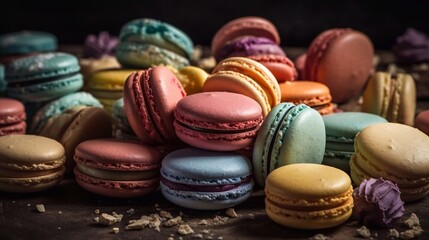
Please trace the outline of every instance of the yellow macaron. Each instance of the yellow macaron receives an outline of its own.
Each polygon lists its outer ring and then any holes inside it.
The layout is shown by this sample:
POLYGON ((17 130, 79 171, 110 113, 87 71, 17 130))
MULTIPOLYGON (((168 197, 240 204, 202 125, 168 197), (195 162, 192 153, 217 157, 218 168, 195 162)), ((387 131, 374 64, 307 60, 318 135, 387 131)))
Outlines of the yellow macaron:
POLYGON ((168 66, 171 70, 172 69, 178 79, 181 83, 187 95, 191 95, 192 94, 201 92, 205 81, 207 78, 209 74, 201 68, 193 66, 186 66, 178 70, 172 67, 168 66))
POLYGON ((418 129, 403 124, 393 123, 378 123, 363 129, 355 138, 355 153, 350 160, 351 176, 354 184, 359 185, 365 179, 382 177, 384 179, 389 180, 397 184, 401 192, 401 200, 408 202, 420 199, 429 194, 429 163, 428 159, 429 153, 429 137, 418 129))
POLYGON ((267 178, 265 189, 266 197, 265 202, 267 215, 274 221, 284 226, 301 229, 322 229, 336 226, 343 223, 348 220, 352 213, 353 204, 351 179, 345 172, 333 167, 323 165, 306 163, 300 164, 291 164, 278 168, 270 173, 267 178))

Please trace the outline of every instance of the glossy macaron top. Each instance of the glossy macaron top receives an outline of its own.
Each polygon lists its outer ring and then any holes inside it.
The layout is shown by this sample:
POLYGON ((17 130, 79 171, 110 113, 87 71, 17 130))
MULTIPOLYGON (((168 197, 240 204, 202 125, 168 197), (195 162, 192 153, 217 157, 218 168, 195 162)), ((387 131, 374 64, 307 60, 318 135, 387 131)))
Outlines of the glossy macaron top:
POLYGON ((19 101, 14 99, 8 98, 0 98, 0 124, 4 124, 15 123, 26 120, 26 115, 24 105, 19 101))
POLYGON ((344 201, 345 198, 351 198, 352 191, 351 180, 347 173, 333 167, 317 164, 310 164, 302 163, 300 164, 293 164, 281 167, 271 172, 266 181, 266 191, 267 197, 275 201, 281 201, 282 198, 284 204, 296 206, 309 207, 308 203, 317 202, 316 200, 325 199, 317 204, 322 205, 331 204, 336 201, 339 202, 344 201))
POLYGON ((143 18, 141 19, 136 19, 126 23, 122 28, 120 34, 120 41, 125 42, 130 42, 150 44, 158 46, 176 53, 182 56, 189 58, 192 56, 193 50, 193 43, 187 34, 182 31, 176 27, 170 24, 153 19, 143 18))
POLYGON ((429 135, 429 110, 425 110, 421 112, 417 115, 417 116, 415 120, 415 124, 414 126, 420 130, 428 135, 429 135))
POLYGON ((65 53, 44 53, 18 59, 7 65, 6 70, 6 77, 8 82, 12 83, 16 83, 29 80, 30 79, 41 79, 62 76, 74 73, 78 73, 80 69, 77 58, 71 54, 65 53))
POLYGON ((88 87, 92 90, 99 90, 118 91, 122 91, 126 80, 129 75, 138 70, 126 69, 106 69, 108 70, 103 70, 96 72, 90 76, 88 84, 88 87))
POLYGON ((337 28, 324 31, 315 38, 311 44, 307 53, 304 74, 304 79, 321 82, 325 84, 330 88, 331 94, 335 103, 342 103, 360 94, 366 82, 372 68, 374 49, 371 40, 364 34, 358 31, 346 28, 337 28))
POLYGON ((252 56, 248 56, 248 58, 252 59, 261 63, 269 69, 273 74, 276 78, 278 82, 292 81, 296 79, 298 75, 297 71, 295 68, 294 64, 288 57, 279 55, 254 55, 252 56))
POLYGON ((131 126, 138 137, 143 141, 149 143, 172 141, 176 140, 175 130, 173 125, 174 119, 174 110, 178 101, 183 98, 186 94, 179 81, 171 70, 163 66, 159 66, 131 74, 126 81, 124 88, 124 106, 126 114, 131 126))
POLYGON ((355 137, 357 133, 364 129, 364 128, 373 124, 388 122, 384 118, 374 114, 365 113, 361 112, 340 112, 326 115, 322 117, 325 124, 326 133, 328 142, 338 142, 353 143, 355 137))
POLYGON ((239 94, 227 92, 205 92, 188 96, 179 101, 175 110, 175 117, 177 121, 192 127, 197 127, 206 129, 221 130, 239 130, 253 128, 257 127, 261 122, 263 117, 261 108, 256 101, 246 96, 239 94))
POLYGON ((223 25, 216 33, 212 40, 211 47, 212 55, 216 55, 217 51, 225 44, 230 41, 238 37, 248 35, 261 37, 265 37, 272 40, 279 45, 280 39, 279 34, 276 28, 273 23, 266 19, 261 17, 251 16, 246 16, 248 17, 243 17, 232 20, 223 25))
POLYGON ((45 52, 52 51, 56 50, 57 46, 57 40, 55 36, 51 34, 46 32, 30 31, 21 31, 19 32, 14 32, 0 35, 0 54, 22 54, 34 52, 45 52))
POLYGON ((0 160, 1 158, 0 168, 16 170, 47 170, 61 167, 65 162, 65 151, 63 146, 57 141, 45 137, 33 135, 9 135, 0 137, 0 160))
POLYGON ((249 160, 243 156, 232 152, 220 152, 210 151, 194 148, 185 148, 170 153, 162 161, 161 175, 171 181, 195 185, 202 185, 206 186, 211 185, 217 185, 234 184, 242 182, 242 178, 248 177, 251 173, 251 165, 249 160))
POLYGON ((429 161, 427 161, 429 154, 429 137, 425 134, 417 129, 403 124, 393 123, 378 123, 370 126, 362 130, 355 138, 355 150, 358 155, 359 159, 366 159, 370 164, 376 168, 394 175, 400 178, 408 179, 413 178, 429 178, 429 161))
POLYGON ((88 140, 81 143, 76 147, 74 158, 76 162, 93 168, 120 171, 139 171, 160 168, 161 154, 156 148, 146 145, 136 141, 113 139, 94 139, 92 140, 88 140))

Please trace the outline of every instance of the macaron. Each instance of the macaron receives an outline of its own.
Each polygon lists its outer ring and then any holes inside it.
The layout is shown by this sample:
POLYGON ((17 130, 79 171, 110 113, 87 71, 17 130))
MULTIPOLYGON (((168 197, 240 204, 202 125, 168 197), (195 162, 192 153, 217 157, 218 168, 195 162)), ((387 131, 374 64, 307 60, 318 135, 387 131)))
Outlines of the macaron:
POLYGON ((16 32, 12 32, 0 35, 0 63, 7 64, 16 59, 28 56, 39 53, 56 51, 57 47, 57 38, 53 34, 45 32, 37 31, 20 31, 16 32))
POLYGON ((184 97, 178 102, 174 112, 175 119, 174 125, 177 136, 184 142, 192 146, 208 150, 225 151, 232 151, 242 149, 250 145, 256 136, 258 130, 263 120, 262 110, 259 104, 254 100, 244 95, 235 93, 225 92, 203 92, 184 97))
POLYGON ((414 126, 427 135, 429 135, 429 110, 425 110, 421 112, 417 115, 414 126))
POLYGON ((305 104, 310 107, 318 111, 322 115, 329 114, 334 111, 334 106, 331 102, 332 99, 329 88, 324 84, 312 81, 286 81, 288 82, 279 83, 281 94, 281 102, 291 102, 295 104, 305 104))
POLYGON ((190 95, 196 93, 201 92, 205 81, 209 75, 206 71, 201 68, 193 66, 185 66, 185 67, 178 69, 176 69, 172 68, 172 70, 180 82, 185 91, 187 95, 190 95))
POLYGON ((245 95, 257 101, 260 105, 264 116, 266 116, 271 109, 273 107, 280 103, 280 89, 277 80, 269 70, 262 64, 252 59, 241 57, 232 57, 224 60, 217 65, 206 80, 203 87, 203 91, 207 92, 214 91, 224 91, 237 93, 245 95))
POLYGON ((0 137, 0 157, 1 161, 0 166, 0 191, 12 192, 16 193, 37 192, 51 188, 58 184, 62 179, 65 171, 64 163, 65 163, 64 147, 57 141, 45 137, 32 135, 9 135, 0 137))
POLYGON ((138 138, 131 127, 125 112, 124 107, 124 103, 123 98, 121 98, 117 100, 113 106, 112 114, 113 130, 112 128, 113 132, 112 134, 114 138, 129 140, 138 140, 138 138))
POLYGON ((7 81, 5 79, 5 70, 4 65, 0 64, 0 94, 2 94, 6 89, 7 85, 7 81))
POLYGON ((281 47, 274 41, 268 38, 263 37, 251 36, 246 36, 241 37, 237 38, 230 41, 220 48, 214 56, 217 62, 230 57, 245 57, 255 55, 274 55, 285 56, 285 53, 281 47))
POLYGON ((342 112, 338 113, 335 113, 322 116, 324 122, 326 134, 326 145, 323 164, 338 168, 350 174, 350 167, 349 162, 351 157, 354 153, 354 139, 357 133, 361 131, 372 124, 388 122, 385 119, 377 115, 373 114, 358 112, 342 112))
POLYGON ((120 34, 120 42, 116 50, 116 57, 122 66, 134 68, 145 68, 162 64, 166 65, 170 65, 177 68, 183 67, 189 65, 189 60, 193 53, 193 43, 188 35, 173 25, 153 19, 143 18, 141 19, 136 19, 126 23, 122 28, 120 34))
POLYGON ((267 19, 261 17, 253 16, 243 17, 234 19, 228 22, 221 27, 215 34, 212 40, 211 45, 211 52, 213 56, 217 56, 218 51, 226 44, 232 40, 244 36, 250 36, 263 37, 271 40, 278 45, 280 44, 280 38, 277 29, 274 24, 267 19))
POLYGON ((366 83, 372 68, 374 52, 374 48, 370 39, 364 33, 348 28, 333 28, 325 31, 319 34, 313 41, 309 47, 306 56, 304 75, 304 79, 323 83, 329 87, 334 103, 343 103, 359 95, 363 89, 366 83))
POLYGON ((76 93, 69 94, 56 100, 50 102, 45 105, 39 109, 33 117, 31 126, 30 131, 32 133, 39 134, 42 129, 45 125, 49 119, 60 115, 68 109, 78 106, 92 106, 101 108, 102 106, 99 101, 90 94, 85 92, 78 92, 76 93))
POLYGON ((166 199, 173 203, 182 207, 201 210, 212 210, 228 208, 235 206, 245 201, 250 197, 253 186, 250 161, 245 157, 233 152, 217 152, 204 150, 196 148, 185 148, 170 153, 162 160, 161 175, 161 192, 166 199))
POLYGON ((149 194, 158 188, 159 184, 159 170, 161 166, 161 154, 157 149, 139 142, 114 139, 94 139, 82 142, 76 148, 74 159, 76 163, 75 172, 76 182, 83 188, 91 192, 101 195, 111 197, 125 198, 136 197, 149 194))
POLYGON ((127 79, 124 88, 124 107, 127 118, 133 130, 142 142, 152 144, 169 143, 177 141, 177 138, 173 124, 174 120, 174 110, 178 101, 182 99, 186 94, 179 81, 174 74, 169 68, 162 66, 151 68, 133 73, 127 79))
POLYGON ((365 128, 355 137, 355 153, 350 160, 351 176, 354 184, 359 185, 364 179, 377 178, 382 178, 393 182, 397 184, 401 192, 401 199, 406 202, 414 201, 422 198, 429 194, 429 162, 427 158, 429 151, 427 147, 429 143, 429 137, 418 129, 403 124, 393 123, 378 123, 365 128))
POLYGON ((106 70, 101 70, 93 74, 89 77, 88 84, 88 92, 98 99, 105 109, 110 113, 112 112, 112 109, 115 102, 117 100, 123 96, 123 92, 124 84, 126 80, 129 75, 138 70, 126 69, 110 69, 106 70))
POLYGON ((0 98, 0 136, 8 135, 13 134, 25 134, 26 130, 26 121, 25 123, 26 117, 25 108, 23 104, 19 101, 14 99, 6 98, 0 98))
POLYGON ((54 139, 61 143, 65 147, 66 163, 66 169, 68 173, 72 173, 74 168, 73 154, 77 145, 82 142, 90 139, 103 138, 109 138, 112 134, 112 124, 110 115, 102 108, 96 107, 83 106, 81 105, 66 110, 60 115, 49 119, 41 130, 39 135, 54 139))
POLYGON ((267 175, 275 169, 288 164, 297 163, 313 163, 318 164, 322 163, 326 142, 325 127, 321 115, 315 110, 303 104, 297 105, 290 103, 280 103, 270 111, 268 115, 264 120, 262 125, 258 132, 254 145, 253 152, 253 166, 254 178, 259 186, 264 186, 267 175))
POLYGON ((281 167, 275 170, 268 175, 265 188, 266 197, 265 202, 266 214, 275 222, 288 227, 300 229, 323 229, 333 227, 341 224, 347 221, 351 215, 353 206, 352 187, 350 177, 342 171, 332 167, 318 164, 293 164, 281 167))
POLYGON ((395 75, 385 72, 376 72, 369 80, 363 94, 362 111, 379 115, 385 118, 390 122, 402 123, 413 127, 416 108, 416 88, 414 80, 411 75, 399 73, 395 75))
POLYGON ((296 69, 295 68, 294 64, 288 57, 279 55, 255 55, 251 56, 248 56, 248 58, 252 59, 261 63, 269 69, 275 77, 279 83, 287 81, 292 81, 296 79, 297 79, 298 74, 296 69))
POLYGON ((46 53, 18 59, 10 63, 6 68, 6 79, 8 82, 7 94, 11 97, 18 99, 25 102, 39 102, 52 100, 77 91, 83 86, 83 81, 78 62, 75 56, 65 53, 46 53))

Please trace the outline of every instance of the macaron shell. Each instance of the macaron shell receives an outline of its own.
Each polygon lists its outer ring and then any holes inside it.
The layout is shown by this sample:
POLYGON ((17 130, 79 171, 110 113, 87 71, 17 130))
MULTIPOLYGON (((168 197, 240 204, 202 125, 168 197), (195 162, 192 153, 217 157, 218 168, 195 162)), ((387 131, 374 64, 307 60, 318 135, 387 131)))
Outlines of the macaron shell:
POLYGON ((415 127, 419 129, 419 130, 423 132, 427 135, 429 135, 429 111, 427 110, 423 110, 425 111, 420 112, 417 116, 415 120, 415 127))
POLYGON ((311 107, 316 107, 322 105, 328 104, 331 102, 332 98, 330 94, 329 88, 325 85, 321 83, 310 81, 288 81, 279 84, 280 89, 281 93, 281 102, 291 102, 295 104, 299 104, 303 103, 311 107))
POLYGON ((0 98, 0 123, 1 125, 6 124, 17 123, 23 121, 25 121, 26 117, 24 105, 19 101, 14 99, 8 98, 0 98))
POLYGON ((257 55, 255 56, 249 56, 248 58, 252 59, 261 63, 269 69, 275 77, 279 83, 282 82, 288 81, 292 81, 296 79, 298 75, 297 70, 296 70, 293 62, 288 58, 284 56, 272 55, 257 55))
POLYGON ((128 76, 133 72, 138 71, 131 69, 111 69, 99 71, 91 75, 88 81, 88 85, 89 89, 93 90, 116 91, 120 91, 122 94, 124 84, 128 76))
POLYGON ((15 134, 25 134, 26 132, 26 126, 27 126, 25 121, 23 121, 21 122, 15 123, 2 126, 0 126, 0 136, 15 134))
POLYGON ((51 34, 46 32, 34 31, 19 31, 21 32, 16 32, 0 35, 0 54, 4 55, 17 54, 23 54, 35 52, 43 52, 54 51, 57 47, 57 40, 55 36, 51 34))
POLYGON ((391 107, 390 105, 389 113, 387 117, 391 122, 396 122, 405 124, 413 127, 416 107, 416 89, 414 80, 411 75, 407 74, 397 74, 396 79, 396 83, 395 92, 393 92, 393 102, 391 107))
POLYGON ((202 91, 202 87, 203 87, 205 81, 209 75, 207 72, 200 68, 192 66, 185 66, 185 67, 178 69, 180 70, 175 70, 174 72, 176 76, 179 80, 187 95, 194 94, 202 91))
POLYGON ((390 86, 390 80, 391 82, 390 74, 382 72, 376 72, 368 81, 367 85, 363 93, 362 110, 364 112, 375 114, 379 115, 387 119, 387 114, 389 106, 389 102, 390 98, 389 99, 391 89, 390 86))

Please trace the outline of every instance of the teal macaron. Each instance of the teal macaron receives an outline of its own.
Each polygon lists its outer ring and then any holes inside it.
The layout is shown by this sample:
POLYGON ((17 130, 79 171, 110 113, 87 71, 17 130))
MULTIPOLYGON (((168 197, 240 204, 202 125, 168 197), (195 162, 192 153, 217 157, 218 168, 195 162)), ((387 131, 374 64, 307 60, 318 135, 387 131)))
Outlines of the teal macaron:
POLYGON ((39 109, 35 114, 32 120, 30 132, 35 134, 39 134, 49 119, 53 118, 60 115, 69 109, 78 106, 87 106, 98 107, 102 108, 101 103, 89 93, 85 92, 75 92, 77 93, 72 93, 48 103, 39 109))
POLYGON ((228 152, 210 151, 197 148, 184 148, 170 153, 162 160, 161 175, 161 192, 163 196, 173 203, 183 207, 201 210, 212 210, 228 208, 235 206, 247 200, 250 196, 252 192, 253 186, 251 166, 250 160, 239 154, 232 152, 228 152))
POLYGON ((138 137, 137 137, 132 129, 125 112, 124 109, 124 103, 123 98, 121 98, 116 101, 115 102, 112 109, 113 129, 113 137, 120 139, 131 140, 138 140, 138 137))
POLYGON ((265 180, 268 174, 274 170, 282 166, 295 163, 314 163, 318 164, 322 163, 326 140, 325 127, 321 115, 315 110, 303 104, 296 105, 284 102, 279 104, 270 111, 267 116, 258 132, 255 142, 252 156, 253 164, 254 179, 261 187, 265 186, 265 180))
POLYGON ((322 164, 338 168, 348 173, 350 172, 349 161, 354 152, 354 139, 357 133, 364 129, 364 128, 376 123, 381 123, 388 122, 384 118, 374 114, 359 112, 342 112, 325 115, 322 117, 325 125, 326 135, 326 147, 322 164))
POLYGON ((35 31, 21 31, 19 32, 14 32, 0 35, 0 55, 13 55, 26 54, 36 52, 49 52, 57 50, 57 38, 53 35, 49 33, 45 32, 35 31))
POLYGON ((8 83, 7 94, 11 97, 19 99, 25 102, 39 102, 51 100, 79 90, 83 85, 83 80, 77 58, 71 54, 63 53, 44 53, 18 59, 7 65, 6 70, 6 79, 8 83))
POLYGON ((116 56, 121 65, 129 67, 148 67, 161 64, 168 65, 178 68, 189 65, 189 60, 193 54, 194 48, 193 43, 187 34, 170 24, 153 19, 143 18, 133 20, 125 24, 122 28, 120 34, 120 43, 116 50, 116 56))
POLYGON ((5 72, 4 65, 0 64, 0 92, 4 92, 5 91, 7 86, 7 82, 5 80, 5 72))

